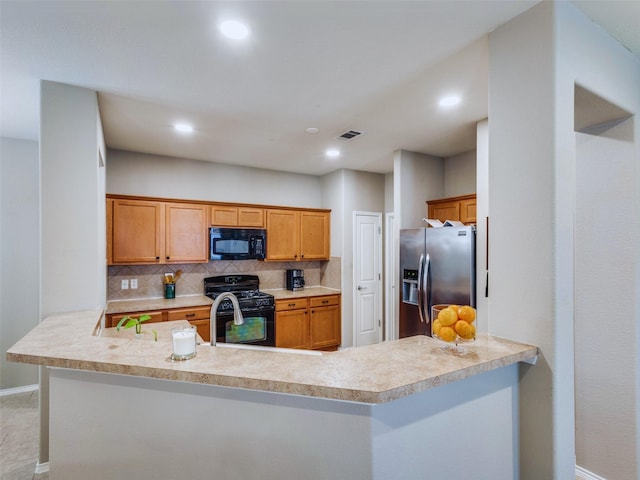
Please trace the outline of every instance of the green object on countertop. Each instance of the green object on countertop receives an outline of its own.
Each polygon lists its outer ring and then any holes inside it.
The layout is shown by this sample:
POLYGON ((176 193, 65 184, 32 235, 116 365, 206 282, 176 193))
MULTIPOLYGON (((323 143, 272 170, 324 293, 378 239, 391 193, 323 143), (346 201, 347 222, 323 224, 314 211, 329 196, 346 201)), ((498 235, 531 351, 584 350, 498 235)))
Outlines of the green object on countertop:
POLYGON ((174 299, 175 297, 175 283, 168 283, 170 284, 165 284, 165 299, 174 299))
POLYGON ((225 327, 225 338, 227 343, 244 343, 266 339, 266 317, 245 317, 243 325, 235 325, 233 321, 226 322, 225 327))

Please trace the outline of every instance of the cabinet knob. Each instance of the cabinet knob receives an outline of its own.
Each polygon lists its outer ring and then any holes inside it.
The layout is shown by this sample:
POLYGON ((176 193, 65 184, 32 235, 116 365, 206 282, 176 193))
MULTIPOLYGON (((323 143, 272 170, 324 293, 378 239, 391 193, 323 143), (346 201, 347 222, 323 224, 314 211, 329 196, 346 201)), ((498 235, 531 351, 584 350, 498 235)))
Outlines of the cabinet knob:
POLYGON ((168 260, 171 258, 168 256, 165 258, 168 260))
POLYGON ((161 258, 158 256, 156 256, 156 260, 159 260, 161 258))
POLYGON ((301 258, 304 258, 304 254, 301 254, 301 258))

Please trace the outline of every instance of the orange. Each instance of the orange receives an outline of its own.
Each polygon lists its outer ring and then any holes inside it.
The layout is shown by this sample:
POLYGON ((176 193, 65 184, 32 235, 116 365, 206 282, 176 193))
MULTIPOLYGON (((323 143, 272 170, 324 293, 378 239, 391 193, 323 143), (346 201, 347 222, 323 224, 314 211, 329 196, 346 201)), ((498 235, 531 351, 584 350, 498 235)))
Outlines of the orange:
POLYGON ((432 333, 436 335, 438 335, 438 333, 439 331, 442 326, 439 320, 436 319, 433 323, 432 326, 432 333))
POLYGON ((471 323, 475 320, 476 316, 476 312, 474 308, 470 306, 466 305, 459 308, 457 315, 460 320, 464 320, 466 322, 471 323))
POLYGON ((471 324, 463 320, 459 320, 455 323, 454 328, 456 332, 461 338, 469 340, 475 338, 475 327, 471 324))
POLYGON ((440 328, 439 332, 438 337, 447 342, 452 342, 456 340, 457 335, 455 330, 451 327, 447 326, 444 326, 440 328))
POLYGON ((439 312, 437 320, 438 319, 442 326, 450 326, 454 324, 458 320, 458 316, 455 310, 451 308, 447 307, 439 312))
POLYGON ((458 305, 452 304, 453 305, 449 305, 449 307, 447 307, 453 309, 456 313, 457 314, 460 307, 458 305))

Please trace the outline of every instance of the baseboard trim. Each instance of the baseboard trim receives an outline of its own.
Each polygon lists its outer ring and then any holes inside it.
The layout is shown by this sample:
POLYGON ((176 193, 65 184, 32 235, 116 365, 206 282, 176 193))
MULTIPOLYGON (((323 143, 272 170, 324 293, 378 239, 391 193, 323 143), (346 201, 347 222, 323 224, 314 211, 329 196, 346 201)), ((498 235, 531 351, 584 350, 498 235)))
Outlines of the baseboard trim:
POLYGON ((34 474, 40 474, 45 473, 49 471, 49 462, 45 462, 47 463, 37 463, 36 466, 34 474))
POLYGON ((603 477, 601 477, 581 467, 576 465, 575 470, 576 479, 579 480, 607 480, 603 477))
POLYGON ((39 386, 38 384, 32 384, 34 385, 30 385, 19 387, 4 389, 0 390, 0 397, 10 395, 29 392, 33 391, 38 390, 39 386))

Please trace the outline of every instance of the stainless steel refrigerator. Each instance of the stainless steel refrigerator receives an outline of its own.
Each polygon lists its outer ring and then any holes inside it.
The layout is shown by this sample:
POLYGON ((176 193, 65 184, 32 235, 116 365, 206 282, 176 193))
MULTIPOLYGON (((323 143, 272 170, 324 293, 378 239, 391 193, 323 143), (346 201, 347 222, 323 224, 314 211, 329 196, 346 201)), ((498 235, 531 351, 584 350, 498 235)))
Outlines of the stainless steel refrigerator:
POLYGON ((461 227, 450 226, 437 228, 408 229, 400 231, 400 283, 399 338, 417 335, 431 335, 431 306, 437 304, 452 304, 476 306, 475 243, 475 226, 461 227))

